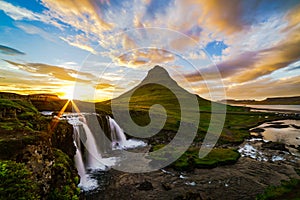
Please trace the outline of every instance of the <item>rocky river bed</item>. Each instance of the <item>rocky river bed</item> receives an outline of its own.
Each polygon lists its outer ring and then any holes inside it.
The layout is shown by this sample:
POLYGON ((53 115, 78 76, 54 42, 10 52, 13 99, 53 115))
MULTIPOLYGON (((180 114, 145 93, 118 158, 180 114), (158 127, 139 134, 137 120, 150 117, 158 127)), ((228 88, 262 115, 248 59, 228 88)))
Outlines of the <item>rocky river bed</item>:
POLYGON ((85 199, 172 199, 254 199, 256 195, 262 193, 267 186, 272 185, 279 185, 281 180, 288 180, 291 178, 300 178, 295 171, 293 166, 279 162, 262 162, 246 157, 242 157, 236 164, 213 168, 214 169, 196 169, 192 172, 184 173, 175 171, 171 169, 163 169, 154 172, 139 174, 127 173, 111 170, 109 182, 105 189, 97 193, 86 195, 85 199))

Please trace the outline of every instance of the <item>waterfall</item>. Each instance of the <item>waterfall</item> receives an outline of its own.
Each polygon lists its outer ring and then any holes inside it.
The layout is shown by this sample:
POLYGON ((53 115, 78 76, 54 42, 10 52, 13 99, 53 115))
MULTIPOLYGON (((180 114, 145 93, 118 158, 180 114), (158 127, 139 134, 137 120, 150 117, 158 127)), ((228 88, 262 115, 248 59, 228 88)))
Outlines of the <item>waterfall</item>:
POLYGON ((120 127, 111 117, 108 117, 110 128, 111 133, 112 147, 115 148, 121 148, 125 147, 126 141, 126 137, 123 130, 120 127))
POLYGON ((119 158, 120 157, 110 157, 109 154, 104 154, 106 147, 111 148, 111 150, 133 148, 147 145, 144 142, 132 139, 127 140, 124 132, 116 122, 115 120, 108 116, 104 117, 106 125, 107 123, 105 136, 97 132, 97 129, 91 129, 95 131, 94 135, 89 127, 87 122, 89 118, 84 117, 82 114, 70 114, 61 120, 67 120, 74 128, 73 141, 76 148, 76 153, 74 159, 77 170, 80 177, 80 182, 79 186, 84 190, 92 190, 98 187, 97 180, 93 179, 90 175, 95 170, 107 170, 111 166, 115 165, 119 158), (102 158, 101 152, 103 151, 98 146, 104 145, 103 155, 106 155, 106 158, 102 158), (112 140, 106 139, 109 143, 107 146, 105 143, 106 140, 101 140, 106 136, 112 140))
POLYGON ((90 130, 86 124, 77 119, 77 120, 73 118, 72 120, 74 133, 73 137, 74 141, 73 142, 76 148, 76 153, 74 159, 77 170, 80 177, 80 181, 79 186, 80 187, 85 190, 92 190, 98 187, 97 181, 93 179, 90 178, 86 171, 86 168, 83 157, 84 147, 86 148, 88 155, 87 159, 89 163, 89 167, 91 168, 95 168, 101 166, 103 170, 103 167, 98 160, 101 159, 101 155, 98 152, 95 145, 96 145, 95 140, 90 130), (84 145, 82 145, 82 141, 81 134, 80 130, 84 130, 86 136, 84 145), (83 127, 83 129, 80 129, 79 125, 83 127), (75 121, 76 123, 73 122, 75 121))
POLYGON ((74 158, 76 167, 79 175, 80 177, 80 181, 79 185, 82 186, 86 185, 87 181, 87 176, 86 171, 83 160, 81 149, 81 144, 79 132, 79 127, 77 125, 73 125, 74 135, 73 134, 74 140, 75 141, 73 141, 76 148, 76 153, 74 158))
POLYGON ((84 165, 84 164, 81 152, 80 151, 76 144, 75 140, 74 143, 74 144, 76 148, 76 153, 74 158, 75 160, 75 164, 78 171, 78 173, 80 177, 80 181, 79 185, 85 185, 86 181, 87 183, 86 176, 87 178, 86 171, 84 165))
POLYGON ((83 123, 82 124, 83 128, 85 132, 87 139, 85 142, 85 146, 88 152, 88 167, 93 168, 91 169, 96 169, 103 166, 100 161, 102 158, 101 154, 99 153, 97 148, 97 144, 95 140, 94 136, 91 131, 87 124, 83 123))

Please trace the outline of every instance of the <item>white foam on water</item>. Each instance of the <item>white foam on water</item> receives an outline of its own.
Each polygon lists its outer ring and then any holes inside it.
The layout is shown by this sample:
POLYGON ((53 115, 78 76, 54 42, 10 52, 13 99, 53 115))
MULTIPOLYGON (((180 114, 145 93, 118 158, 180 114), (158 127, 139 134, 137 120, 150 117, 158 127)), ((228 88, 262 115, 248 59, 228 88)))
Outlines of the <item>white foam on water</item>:
POLYGON ((116 149, 114 150, 119 149, 117 150, 124 149, 131 149, 139 147, 143 147, 147 146, 147 143, 144 142, 140 140, 133 139, 129 139, 125 141, 124 141, 122 146, 113 144, 113 149, 116 149))
POLYGON ((185 185, 194 186, 196 186, 196 183, 194 182, 185 182, 185 185))
POLYGON ((88 191, 95 190, 98 186, 97 180, 90 177, 91 176, 87 174, 84 178, 85 181, 80 181, 80 185, 79 183, 78 187, 85 191, 88 191))
POLYGON ((274 155, 274 157, 273 155, 271 160, 274 162, 277 161, 284 161, 285 159, 283 157, 274 155))

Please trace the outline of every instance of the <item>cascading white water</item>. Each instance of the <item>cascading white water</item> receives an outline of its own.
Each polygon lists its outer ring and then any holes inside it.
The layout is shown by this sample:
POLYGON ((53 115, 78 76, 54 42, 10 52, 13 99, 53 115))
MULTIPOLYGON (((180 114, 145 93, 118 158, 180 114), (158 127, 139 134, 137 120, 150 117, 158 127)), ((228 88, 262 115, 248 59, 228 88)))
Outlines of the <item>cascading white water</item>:
POLYGON ((93 179, 90 178, 86 171, 86 169, 83 158, 82 151, 83 146, 81 145, 80 130, 79 126, 83 126, 84 122, 83 124, 78 118, 76 119, 72 118, 74 119, 71 119, 73 125, 74 131, 74 141, 73 141, 76 148, 76 153, 74 159, 77 170, 80 177, 80 182, 78 186, 85 190, 92 190, 98 187, 97 181, 93 179))
POLYGON ((115 120, 108 116, 109 125, 110 125, 112 148, 115 149, 127 149, 139 147, 146 146, 147 144, 142 141, 131 139, 127 140, 124 132, 121 128, 116 122, 115 120))
POLYGON ((114 148, 119 147, 123 148, 126 143, 126 137, 123 130, 120 127, 111 117, 108 117, 110 128, 111 133, 112 145, 114 148))
MULTIPOLYGON (((76 167, 80 176, 80 182, 79 186, 84 190, 92 190, 98 187, 97 180, 93 179, 88 173, 93 173, 93 170, 107 170, 111 166, 115 165, 118 159, 119 158, 113 157, 102 158, 101 153, 97 150, 99 149, 95 137, 89 127, 88 127, 86 118, 82 115, 76 115, 65 115, 68 116, 62 119, 67 119, 69 123, 73 125, 74 131, 74 144, 76 148, 76 153, 74 158, 76 167), (91 171, 87 169, 93 169, 91 171)), ((126 141, 126 137, 123 131, 117 123, 111 117, 107 117, 109 124, 111 132, 112 145, 113 149, 122 149, 133 148, 147 145, 144 142, 130 139, 126 141)))
POLYGON ((83 160, 82 155, 79 148, 77 146, 75 141, 74 140, 74 144, 76 148, 76 153, 74 159, 75 159, 75 163, 78 173, 80 177, 80 181, 79 185, 85 185, 87 181, 86 177, 87 177, 86 171, 85 169, 83 160))
POLYGON ((101 167, 105 167, 100 161, 102 158, 101 154, 98 151, 94 136, 91 131, 87 124, 83 123, 82 124, 83 128, 85 132, 87 139, 85 142, 85 146, 88 152, 88 167, 92 168, 93 169, 97 169, 101 167))

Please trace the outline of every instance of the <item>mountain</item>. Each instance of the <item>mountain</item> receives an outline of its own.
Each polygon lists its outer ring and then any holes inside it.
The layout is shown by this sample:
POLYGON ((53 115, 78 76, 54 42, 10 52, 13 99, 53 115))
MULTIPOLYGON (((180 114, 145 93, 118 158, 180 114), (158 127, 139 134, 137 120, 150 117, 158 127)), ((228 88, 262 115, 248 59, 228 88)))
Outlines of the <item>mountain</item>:
MULTIPOLYGON (((164 114, 159 108, 158 106, 154 107, 149 113, 149 110, 152 106, 157 104, 162 106, 166 111, 167 119, 164 128, 166 130, 177 130, 181 122, 191 123, 195 125, 199 123, 199 112, 205 112, 201 114, 201 121, 203 129, 207 129, 209 122, 212 103, 217 107, 223 109, 224 105, 207 100, 195 94, 193 94, 181 87, 173 80, 165 69, 159 66, 156 66, 150 70, 147 75, 137 86, 116 98, 114 99, 98 103, 96 103, 96 112, 101 113, 103 112, 115 116, 116 113, 121 116, 116 121, 123 126, 135 126, 126 119, 131 118, 135 123, 141 126, 145 126, 152 122, 152 120, 161 119, 164 114)), ((244 111, 244 108, 238 108, 227 106, 227 110, 233 110, 244 111)), ((161 124, 158 121, 157 124, 161 124)))
POLYGON ((127 109, 129 101, 129 110, 140 111, 147 111, 151 106, 155 104, 159 104, 163 106, 168 112, 168 114, 177 115, 180 113, 180 105, 179 101, 186 102, 193 98, 197 99, 199 105, 201 110, 210 110, 211 102, 196 95, 190 93, 181 87, 172 79, 167 71, 163 68, 159 66, 155 66, 155 67, 148 71, 147 76, 137 86, 116 98, 108 101, 97 103, 96 106, 99 110, 106 109, 113 103, 114 106, 121 110, 122 109, 127 109))
POLYGON ((234 99, 223 100, 220 102, 225 103, 225 102, 228 104, 237 104, 254 105, 300 105, 300 96, 295 96, 291 97, 278 97, 268 98, 260 101, 252 100, 232 100, 234 99))

